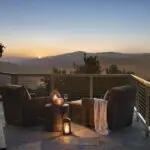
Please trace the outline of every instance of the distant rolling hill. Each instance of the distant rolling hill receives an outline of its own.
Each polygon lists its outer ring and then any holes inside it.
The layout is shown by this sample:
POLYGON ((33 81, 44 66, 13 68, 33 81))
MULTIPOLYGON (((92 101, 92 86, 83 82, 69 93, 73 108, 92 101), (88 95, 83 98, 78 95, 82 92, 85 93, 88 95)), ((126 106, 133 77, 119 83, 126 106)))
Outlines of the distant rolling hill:
MULTIPOLYGON (((83 58, 84 52, 80 51, 78 52, 69 53, 55 56, 46 57, 39 59, 37 58, 26 61, 24 61, 20 64, 24 65, 39 66, 45 66, 54 67, 63 68, 72 67, 73 62, 75 62, 78 64, 83 64, 83 58)), ((148 65, 148 64, 150 60, 150 54, 127 54, 111 52, 106 52, 104 53, 87 53, 87 55, 99 56, 98 57, 98 58, 101 64, 121 64, 123 65, 128 64, 132 65, 132 63, 136 65, 139 64, 143 65, 148 65)))
MULTIPOLYGON (((34 66, 27 66, 15 64, 8 62, 4 62, 0 61, 0 72, 10 73, 23 74, 40 74, 45 73, 50 74, 51 72, 51 68, 42 67, 34 66)), ((19 83, 22 83, 27 85, 31 88, 32 86, 32 88, 36 87, 40 78, 41 77, 19 77, 18 79, 19 83)), ((10 76, 2 75, 0 73, 0 86, 2 86, 6 84, 11 83, 11 79, 10 76)))
MULTIPOLYGON (((40 59, 36 58, 35 59, 23 60, 18 62, 14 62, 18 65, 12 66, 11 65, 13 64, 3 64, 3 71, 4 69, 9 70, 15 72, 19 72, 17 71, 23 72, 27 72, 27 73, 31 72, 38 73, 49 73, 53 67, 60 68, 71 69, 73 66, 73 62, 77 63, 78 64, 83 64, 83 56, 84 52, 82 51, 78 51, 76 52, 70 53, 54 56, 45 57, 40 59), (7 66, 5 67, 4 67, 5 65, 7 66)), ((138 75, 147 79, 150 79, 150 69, 149 65, 150 59, 150 54, 148 53, 134 54, 130 54, 111 52, 105 52, 103 53, 86 53, 89 55, 93 55, 93 56, 97 55, 100 62, 103 68, 105 68, 109 66, 110 64, 114 64, 118 65, 120 69, 124 69, 128 71, 132 71, 136 73, 138 75)), ((1 71, 1 67, 0 69, 1 71)))
MULTIPOLYGON (((150 54, 148 53, 134 54, 130 54, 111 52, 106 52, 102 53, 86 53, 89 55, 93 55, 93 56, 97 55, 102 67, 106 68, 107 67, 111 64, 115 64, 119 66, 120 69, 124 69, 128 71, 132 71, 136 73, 138 75, 145 78, 150 78, 150 70, 149 66, 150 58, 150 54)), ((22 62, 22 66, 23 65, 29 66, 27 65, 36 66, 43 66, 53 68, 51 67, 64 68, 72 68, 73 64, 73 62, 76 62, 78 64, 83 64, 83 56, 84 52, 83 51, 79 51, 77 52, 69 53, 55 56, 45 57, 41 59, 34 59, 27 61, 22 62)))
POLYGON ((28 61, 24 61, 20 64, 25 65, 40 66, 45 66, 53 68, 53 67, 62 68, 68 68, 73 67, 73 63, 74 61, 80 63, 78 64, 82 64, 83 62, 83 54, 85 53, 81 52, 73 52, 75 53, 70 53, 54 56, 45 57, 40 59, 36 58, 32 59, 28 61))
POLYGON ((49 67, 36 66, 28 65, 24 65, 16 64, 8 62, 4 62, 0 61, 0 72, 5 72, 16 73, 20 74, 18 73, 22 74, 21 73, 27 74, 42 73, 51 73, 51 68, 49 67))
POLYGON ((4 56, 0 58, 0 61, 14 63, 21 63, 19 62, 30 60, 30 58, 24 57, 19 57, 15 56, 17 57, 11 56, 13 57, 9 56, 4 56))

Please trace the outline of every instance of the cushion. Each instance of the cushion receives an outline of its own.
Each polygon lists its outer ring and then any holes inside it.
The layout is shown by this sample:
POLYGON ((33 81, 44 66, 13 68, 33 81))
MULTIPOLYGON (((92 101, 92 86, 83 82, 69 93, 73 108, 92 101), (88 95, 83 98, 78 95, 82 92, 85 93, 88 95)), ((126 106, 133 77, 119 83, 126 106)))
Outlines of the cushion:
POLYGON ((108 126, 110 130, 113 130, 120 129, 128 125, 132 124, 133 114, 134 107, 135 103, 136 93, 136 88, 134 86, 126 85, 124 86, 115 87, 111 88, 110 97, 108 103, 107 110, 107 114, 108 126))
POLYGON ((19 104, 23 102, 21 102, 23 99, 25 94, 23 93, 25 93, 23 87, 24 86, 16 85, 12 85, 10 84, 6 86, 5 87, 3 91, 3 94, 2 94, 4 101, 8 102, 12 104, 14 103, 19 104))

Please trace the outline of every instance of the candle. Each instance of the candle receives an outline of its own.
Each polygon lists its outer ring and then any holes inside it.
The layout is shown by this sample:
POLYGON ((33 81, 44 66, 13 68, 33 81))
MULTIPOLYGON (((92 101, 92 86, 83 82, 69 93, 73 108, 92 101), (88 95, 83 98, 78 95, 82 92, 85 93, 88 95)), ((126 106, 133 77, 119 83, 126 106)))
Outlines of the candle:
POLYGON ((63 103, 63 99, 62 98, 58 98, 56 101, 56 102, 58 105, 62 105, 63 103))
POLYGON ((58 99, 57 95, 55 94, 53 97, 53 99, 54 101, 58 99))
POLYGON ((64 130, 65 134, 69 134, 70 132, 69 124, 68 123, 64 123, 64 130))

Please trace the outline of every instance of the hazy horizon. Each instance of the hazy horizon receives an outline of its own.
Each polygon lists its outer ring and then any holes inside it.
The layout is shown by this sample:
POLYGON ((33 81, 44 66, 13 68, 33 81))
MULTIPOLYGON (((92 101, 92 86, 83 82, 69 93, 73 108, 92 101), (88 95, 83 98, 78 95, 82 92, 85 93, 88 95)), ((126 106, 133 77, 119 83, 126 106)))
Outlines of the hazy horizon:
POLYGON ((16 0, 2 0, 1 3, 0 15, 1 19, 0 28, 0 41, 7 47, 3 56, 37 57, 51 56, 80 50, 88 52, 106 52, 110 51, 124 53, 150 53, 150 28, 149 30, 150 22, 150 0, 119 0, 121 1, 115 0, 78 0, 74 1, 66 0, 63 1, 59 0, 52 1, 48 0, 28 0, 24 1, 16 0))
POLYGON ((124 54, 122 55, 127 54, 132 54, 130 55, 134 54, 132 55, 137 54, 150 54, 150 52, 132 52, 134 53, 130 52, 129 53, 127 52, 112 51, 108 51, 94 52, 90 51, 92 52, 88 51, 90 52, 79 50, 81 51, 73 51, 66 53, 68 52, 64 53, 51 55, 44 56, 39 58, 40 57, 34 56, 18 56, 8 55, 4 55, 1 59, 1 60, 5 60, 7 57, 9 61, 9 58, 16 59, 14 58, 19 58, 20 60, 23 59, 30 59, 34 58, 32 59, 37 58, 39 59, 47 57, 56 56, 68 54, 77 53, 75 52, 79 52, 88 53, 86 54, 91 53, 95 54, 104 53, 111 53, 118 54, 116 53, 120 54, 124 54))

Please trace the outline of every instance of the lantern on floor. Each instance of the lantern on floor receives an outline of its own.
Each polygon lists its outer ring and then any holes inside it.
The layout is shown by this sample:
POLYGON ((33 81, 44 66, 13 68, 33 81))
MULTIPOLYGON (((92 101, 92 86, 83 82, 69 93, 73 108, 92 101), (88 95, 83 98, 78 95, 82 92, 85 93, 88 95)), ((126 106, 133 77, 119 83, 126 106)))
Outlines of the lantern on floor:
POLYGON ((63 129, 63 135, 70 135, 71 133, 71 119, 69 118, 64 118, 63 121, 62 129, 63 127, 62 131, 63 129))

